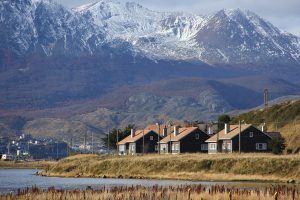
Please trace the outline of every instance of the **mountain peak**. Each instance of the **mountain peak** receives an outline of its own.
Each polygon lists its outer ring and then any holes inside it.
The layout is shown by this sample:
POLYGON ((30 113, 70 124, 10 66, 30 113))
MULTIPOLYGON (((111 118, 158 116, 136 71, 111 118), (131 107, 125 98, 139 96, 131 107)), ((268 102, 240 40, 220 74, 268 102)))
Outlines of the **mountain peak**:
POLYGON ((89 10, 95 10, 104 9, 108 9, 116 12, 117 11, 121 11, 125 9, 129 10, 136 9, 147 9, 135 2, 122 2, 115 0, 102 0, 97 2, 85 4, 76 8, 73 9, 74 11, 79 12, 85 12, 89 10))

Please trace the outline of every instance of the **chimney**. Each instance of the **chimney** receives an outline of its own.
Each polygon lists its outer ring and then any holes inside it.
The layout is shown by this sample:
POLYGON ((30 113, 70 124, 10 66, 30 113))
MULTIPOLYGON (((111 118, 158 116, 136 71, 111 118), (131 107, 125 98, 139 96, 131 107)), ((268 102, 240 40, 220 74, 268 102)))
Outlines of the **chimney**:
POLYGON ((225 131, 225 134, 228 134, 230 131, 230 125, 226 123, 225 124, 225 129, 224 127, 225 131))
POLYGON ((163 128, 163 132, 162 136, 165 137, 167 136, 167 127, 165 127, 163 128))
POLYGON ((211 135, 212 134, 212 130, 211 126, 208 126, 208 135, 211 135))
POLYGON ((131 129, 131 137, 132 139, 135 135, 135 130, 133 129, 131 129))
POLYGON ((264 124, 263 126, 262 124, 261 131, 264 132, 265 126, 264 128, 264 124))
POLYGON ((178 126, 174 126, 174 136, 177 136, 179 133, 179 127, 178 126))

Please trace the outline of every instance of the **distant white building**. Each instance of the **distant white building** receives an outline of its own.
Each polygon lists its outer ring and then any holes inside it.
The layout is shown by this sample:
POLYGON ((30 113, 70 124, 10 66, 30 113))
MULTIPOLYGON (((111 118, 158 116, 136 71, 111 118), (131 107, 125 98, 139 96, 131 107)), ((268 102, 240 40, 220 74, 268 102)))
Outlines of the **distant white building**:
POLYGON ((13 160, 13 156, 9 154, 3 154, 1 158, 1 160, 10 161, 8 160, 13 160))

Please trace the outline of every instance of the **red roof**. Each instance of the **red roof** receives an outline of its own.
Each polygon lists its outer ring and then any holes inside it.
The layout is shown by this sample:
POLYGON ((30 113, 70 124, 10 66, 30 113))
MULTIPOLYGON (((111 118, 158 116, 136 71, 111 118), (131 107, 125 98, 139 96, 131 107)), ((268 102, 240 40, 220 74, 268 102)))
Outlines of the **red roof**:
POLYGON ((128 136, 119 142, 118 141, 118 145, 122 145, 123 144, 135 142, 144 136, 148 134, 152 131, 156 133, 157 134, 155 131, 151 130, 136 130, 134 136, 135 137, 131 137, 131 135, 128 136))
POLYGON ((187 127, 183 128, 179 128, 179 132, 175 137, 174 132, 170 134, 166 137, 162 139, 159 143, 166 143, 172 141, 180 141, 180 140, 194 131, 198 129, 198 127, 187 127))

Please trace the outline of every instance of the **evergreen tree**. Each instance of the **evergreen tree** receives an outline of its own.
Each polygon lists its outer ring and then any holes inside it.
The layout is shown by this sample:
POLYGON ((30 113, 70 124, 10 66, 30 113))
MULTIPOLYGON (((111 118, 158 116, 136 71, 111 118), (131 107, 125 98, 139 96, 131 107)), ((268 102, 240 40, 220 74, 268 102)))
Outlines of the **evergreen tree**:
POLYGON ((226 123, 230 123, 231 119, 229 115, 223 114, 224 115, 220 115, 218 118, 218 131, 220 131, 224 129, 224 126, 226 123))
POLYGON ((286 148, 285 139, 281 137, 275 137, 277 138, 273 138, 269 144, 269 148, 270 148, 273 154, 281 154, 284 150, 286 148))
POLYGON ((134 129, 136 125, 130 124, 123 129, 117 129, 115 128, 109 131, 109 134, 105 134, 107 135, 101 140, 103 141, 105 146, 108 146, 108 140, 109 142, 109 148, 112 149, 117 149, 117 142, 122 140, 131 134, 131 129, 134 129), (117 140, 117 136, 118 136, 118 140, 117 140), (109 140, 108 138, 109 136, 109 140))

